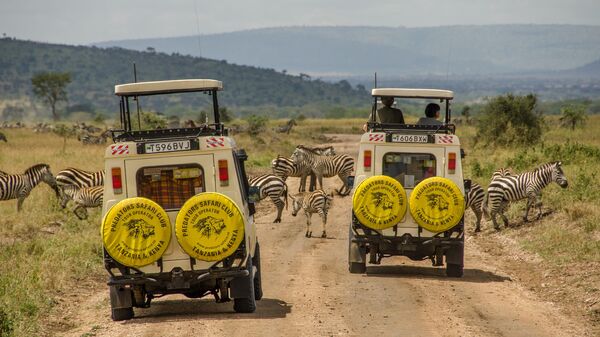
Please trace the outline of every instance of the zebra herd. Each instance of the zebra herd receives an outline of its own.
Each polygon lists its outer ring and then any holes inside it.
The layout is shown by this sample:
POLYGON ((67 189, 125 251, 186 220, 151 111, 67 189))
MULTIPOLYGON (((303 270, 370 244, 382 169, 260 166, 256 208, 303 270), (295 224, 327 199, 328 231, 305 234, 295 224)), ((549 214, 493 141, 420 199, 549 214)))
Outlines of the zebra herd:
POLYGON ((90 172, 74 168, 68 168, 59 172, 56 177, 51 173, 49 165, 45 164, 37 164, 25 170, 24 174, 9 174, 0 170, 0 200, 7 200, 18 199, 17 206, 17 210, 21 211, 23 202, 30 193, 34 187, 43 182, 49 185, 55 192, 59 200, 61 206, 65 208, 69 200, 73 200, 77 204, 73 211, 76 216, 81 219, 87 218, 87 213, 86 208, 101 206, 103 194, 104 175, 104 171, 90 172))
POLYGON ((541 191, 552 182, 556 182, 560 187, 565 188, 568 186, 568 181, 562 169, 562 163, 558 161, 543 164, 532 171, 514 175, 508 170, 503 168, 495 171, 492 176, 491 181, 487 189, 487 197, 483 188, 477 184, 473 184, 467 195, 466 202, 466 208, 471 208, 476 216, 476 232, 481 231, 480 224, 483 214, 487 219, 491 218, 494 228, 499 231, 500 227, 495 218, 499 215, 502 219, 505 227, 508 227, 509 223, 508 219, 504 213, 508 208, 510 202, 527 199, 526 209, 523 218, 524 221, 528 221, 529 210, 533 207, 538 208, 537 220, 542 216, 541 191))

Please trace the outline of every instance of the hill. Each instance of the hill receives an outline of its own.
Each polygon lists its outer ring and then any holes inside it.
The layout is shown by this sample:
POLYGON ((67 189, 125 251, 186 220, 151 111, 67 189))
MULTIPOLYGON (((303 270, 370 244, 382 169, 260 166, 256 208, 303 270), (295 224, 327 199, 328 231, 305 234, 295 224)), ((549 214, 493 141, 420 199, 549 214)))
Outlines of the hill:
MULTIPOLYGON (((294 107, 344 104, 346 106, 369 105, 369 94, 363 87, 353 88, 348 82, 328 83, 318 80, 313 80, 307 75, 297 76, 287 75, 271 69, 234 65, 224 61, 182 55, 177 53, 142 52, 117 48, 105 48, 49 44, 5 38, 0 40, 0 99, 20 98, 31 95, 31 78, 35 73, 47 71, 71 73, 73 81, 67 88, 70 104, 93 106, 95 110, 108 111, 118 111, 118 102, 114 95, 114 84, 133 82, 133 62, 137 65, 138 81, 148 81, 187 78, 212 78, 224 81, 225 90, 220 96, 221 104, 227 107, 258 107, 263 106, 294 107)), ((157 108, 164 109, 167 102, 162 101, 157 108)))
POLYGON ((566 25, 486 25, 482 26, 453 26, 414 28, 396 27, 289 27, 269 28, 208 35, 104 42, 95 44, 102 47, 115 46, 137 50, 145 50, 149 47, 161 52, 186 54, 226 60, 233 63, 273 68, 297 73, 302 72, 324 77, 335 76, 347 77, 361 75, 371 75, 375 72, 392 76, 437 75, 455 74, 462 75, 479 75, 563 70, 578 67, 600 58, 600 26, 566 25))

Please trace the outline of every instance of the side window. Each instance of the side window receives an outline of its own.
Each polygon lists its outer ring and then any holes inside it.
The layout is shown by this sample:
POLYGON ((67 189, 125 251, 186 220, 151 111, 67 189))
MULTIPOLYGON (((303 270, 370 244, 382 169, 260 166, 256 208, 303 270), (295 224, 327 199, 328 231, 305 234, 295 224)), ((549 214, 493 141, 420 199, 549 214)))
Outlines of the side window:
POLYGON ((392 177, 400 182, 404 188, 413 188, 421 181, 429 177, 436 176, 436 160, 434 155, 422 153, 386 153, 383 158, 383 174, 392 177))
POLYGON ((166 210, 173 210, 180 209, 183 204, 191 197, 205 190, 204 173, 202 167, 196 164, 182 164, 184 165, 146 167, 139 169, 136 174, 137 190, 138 196, 148 198, 156 202, 166 210))

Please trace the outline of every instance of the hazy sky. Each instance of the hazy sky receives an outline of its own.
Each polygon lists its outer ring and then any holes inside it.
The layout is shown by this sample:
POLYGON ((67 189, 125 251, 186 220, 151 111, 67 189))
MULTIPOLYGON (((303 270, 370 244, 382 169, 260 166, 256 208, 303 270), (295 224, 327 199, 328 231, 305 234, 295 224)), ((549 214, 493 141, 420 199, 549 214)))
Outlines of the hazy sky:
POLYGON ((537 24, 573 24, 600 25, 600 0, 370 0, 216 0, 94 0, 0 0, 0 34, 21 39, 55 43, 80 44, 112 40, 193 35, 277 26, 320 25, 402 26, 411 27, 436 26, 465 24, 469 25, 526 23, 537 24))

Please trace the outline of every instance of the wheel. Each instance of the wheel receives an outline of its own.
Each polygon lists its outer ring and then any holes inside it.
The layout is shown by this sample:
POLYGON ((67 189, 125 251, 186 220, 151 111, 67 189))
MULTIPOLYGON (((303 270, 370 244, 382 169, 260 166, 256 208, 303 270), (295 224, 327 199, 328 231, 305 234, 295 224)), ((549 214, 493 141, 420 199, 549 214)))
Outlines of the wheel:
POLYGON ((366 272, 366 263, 349 262, 349 272, 353 274, 362 274, 366 272))
POLYGON ((120 321, 132 319, 134 316, 134 312, 132 307, 128 307, 130 308, 117 308, 111 309, 111 317, 113 321, 120 321))
POLYGON ((463 275, 463 266, 458 264, 447 264, 446 267, 446 275, 449 277, 462 277, 463 275))
POLYGON ((255 300, 261 300, 263 295, 261 277, 260 251, 260 247, 258 241, 256 244, 255 254, 252 260, 253 260, 253 265, 257 267, 257 271, 254 278, 254 292, 255 300))
MULTIPOLYGON (((254 283, 254 278, 249 276, 238 280, 247 282, 244 288, 253 290, 247 292, 249 297, 238 297, 234 298, 234 308, 235 312, 242 313, 253 313, 256 309, 256 300, 255 295, 256 289, 254 283)), ((247 268, 250 271, 252 271, 253 267, 252 259, 248 259, 247 268)))

